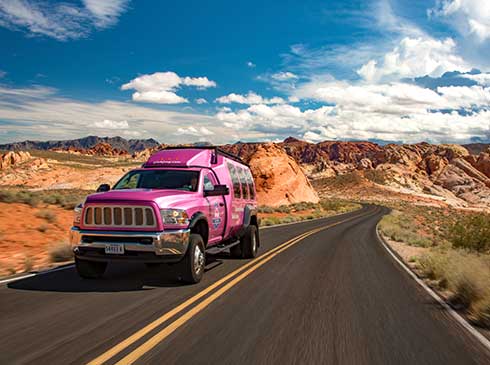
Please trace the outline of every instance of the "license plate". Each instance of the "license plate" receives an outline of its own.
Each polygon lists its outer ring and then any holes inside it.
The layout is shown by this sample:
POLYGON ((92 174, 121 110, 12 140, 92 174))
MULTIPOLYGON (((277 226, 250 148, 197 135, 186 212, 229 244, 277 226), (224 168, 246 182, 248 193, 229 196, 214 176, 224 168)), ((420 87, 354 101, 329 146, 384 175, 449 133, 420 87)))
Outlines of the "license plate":
POLYGON ((124 245, 120 244, 106 244, 105 247, 105 253, 108 254, 124 254, 124 245))

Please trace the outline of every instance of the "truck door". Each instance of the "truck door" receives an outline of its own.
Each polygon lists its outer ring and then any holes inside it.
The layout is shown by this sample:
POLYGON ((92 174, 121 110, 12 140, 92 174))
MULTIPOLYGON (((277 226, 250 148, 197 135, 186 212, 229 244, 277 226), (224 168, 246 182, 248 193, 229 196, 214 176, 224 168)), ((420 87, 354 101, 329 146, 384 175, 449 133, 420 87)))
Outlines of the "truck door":
MULTIPOLYGON (((223 196, 207 196, 206 199, 208 204, 209 210, 208 216, 209 228, 210 229, 208 242, 212 244, 221 240, 224 233, 224 229, 226 216, 225 211, 225 202, 223 196)), ((203 191, 214 190, 214 186, 217 185, 217 182, 214 175, 210 172, 205 172, 203 180, 203 191)))

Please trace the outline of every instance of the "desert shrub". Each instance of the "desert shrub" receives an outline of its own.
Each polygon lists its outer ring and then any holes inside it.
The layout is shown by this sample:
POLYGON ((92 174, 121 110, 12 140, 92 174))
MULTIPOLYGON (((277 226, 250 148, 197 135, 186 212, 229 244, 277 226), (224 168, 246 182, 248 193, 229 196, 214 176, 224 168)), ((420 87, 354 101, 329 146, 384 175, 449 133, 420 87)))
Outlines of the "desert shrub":
POLYGON ((35 208, 42 200, 34 193, 26 191, 16 191, 4 190, 0 192, 0 202, 11 203, 22 203, 27 204, 35 208))
POLYGON ((39 232, 44 233, 48 231, 49 227, 47 224, 42 224, 37 228, 39 232))
POLYGON ((44 219, 48 222, 50 223, 54 223, 55 222, 57 218, 55 213, 50 210, 46 209, 38 211, 35 215, 36 217, 44 219))
POLYGON ((284 217, 279 221, 282 223, 288 223, 295 222, 297 220, 296 217, 289 215, 285 217, 284 217))
POLYGON ((282 205, 273 209, 275 210, 273 211, 280 213, 290 213, 291 211, 291 206, 286 205, 282 205))
POLYGON ((454 248, 461 248, 482 253, 490 251, 490 215, 486 214, 477 214, 461 218, 450 230, 450 240, 454 248))
POLYGON ((11 203, 21 203, 28 204, 33 207, 37 206, 41 203, 60 206, 66 209, 72 209, 84 199, 92 191, 74 190, 65 189, 67 190, 48 190, 36 191, 14 190, 0 190, 0 202, 11 203))
POLYGON ((269 206, 259 206, 258 208, 258 212, 261 213, 272 213, 274 212, 274 208, 273 208, 269 206))
POLYGON ((309 202, 298 202, 300 203, 296 203, 292 204, 292 208, 297 211, 302 211, 307 210, 314 209, 319 206, 315 203, 309 202))
POLYGON ((55 244, 49 248, 49 256, 51 261, 54 262, 62 262, 71 260, 73 257, 73 253, 71 245, 66 241, 62 241, 55 244))
POLYGON ((341 202, 334 200, 323 200, 321 201, 320 202, 320 207, 321 205, 322 209, 332 211, 336 211, 340 210, 343 204, 341 202))

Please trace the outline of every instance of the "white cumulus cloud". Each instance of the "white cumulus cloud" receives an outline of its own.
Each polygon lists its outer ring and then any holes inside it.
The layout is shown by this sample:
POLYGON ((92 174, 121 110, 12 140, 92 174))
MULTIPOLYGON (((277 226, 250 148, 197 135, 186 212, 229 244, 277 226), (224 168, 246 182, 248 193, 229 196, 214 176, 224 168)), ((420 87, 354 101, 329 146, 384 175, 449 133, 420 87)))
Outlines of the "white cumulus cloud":
POLYGON ((280 97, 273 97, 269 99, 263 97, 251 91, 246 94, 246 95, 231 93, 225 96, 222 96, 214 100, 218 103, 223 104, 229 104, 233 103, 253 105, 254 104, 280 104, 285 103, 284 99, 280 97))
POLYGON ((383 58, 379 60, 371 60, 365 64, 356 72, 368 82, 375 82, 386 78, 390 79, 411 78, 428 75, 438 77, 448 71, 453 71, 468 72, 472 68, 456 53, 456 45, 453 39, 447 38, 443 40, 439 40, 428 37, 416 37, 418 38, 405 37, 400 42, 393 50, 385 54, 383 58))
POLYGON ((464 35, 474 35, 478 41, 482 42, 490 39, 490 2, 487 0, 438 0, 436 6, 428 12, 429 14, 441 17, 454 26, 458 31, 464 35))
POLYGON ((184 127, 178 128, 175 134, 180 135, 202 136, 210 136, 215 134, 211 131, 205 127, 203 127, 195 128, 194 126, 190 126, 188 127, 184 127))
POLYGON ((128 129, 129 127, 129 123, 125 120, 121 121, 117 121, 106 119, 102 120, 104 121, 99 121, 94 123, 94 127, 102 129, 128 129))
POLYGON ((216 83, 206 77, 181 77, 173 72, 157 72, 157 73, 142 75, 121 86, 121 90, 136 90, 132 95, 133 101, 166 104, 176 104, 189 102, 187 99, 176 94, 176 92, 182 85, 195 87, 199 89, 203 89, 211 87, 216 87, 216 83))

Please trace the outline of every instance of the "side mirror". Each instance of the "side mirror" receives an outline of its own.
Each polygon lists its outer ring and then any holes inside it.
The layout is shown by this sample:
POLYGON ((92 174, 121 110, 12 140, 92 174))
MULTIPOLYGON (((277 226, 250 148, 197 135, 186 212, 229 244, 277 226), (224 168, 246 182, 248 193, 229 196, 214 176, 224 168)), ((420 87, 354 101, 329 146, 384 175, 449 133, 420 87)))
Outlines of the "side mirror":
POLYGON ((204 196, 222 196, 229 195, 229 190, 228 186, 224 185, 215 185, 213 190, 204 190, 204 196))
POLYGON ((110 190, 111 188, 109 184, 101 184, 97 189, 96 191, 99 192, 106 192, 110 190))

